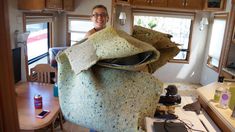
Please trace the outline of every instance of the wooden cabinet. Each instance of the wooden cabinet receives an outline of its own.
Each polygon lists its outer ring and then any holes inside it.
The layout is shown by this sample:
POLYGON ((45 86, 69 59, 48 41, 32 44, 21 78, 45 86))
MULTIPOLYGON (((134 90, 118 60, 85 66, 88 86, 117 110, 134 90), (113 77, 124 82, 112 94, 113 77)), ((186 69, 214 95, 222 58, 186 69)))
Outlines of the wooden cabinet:
POLYGON ((153 2, 153 6, 158 7, 167 7, 167 0, 154 0, 153 2))
POLYGON ((139 6, 147 6, 162 7, 167 7, 167 0, 133 0, 132 3, 132 5, 139 6))
POLYGON ((168 0, 168 7, 171 8, 184 8, 184 3, 185 5, 184 1, 186 0, 168 0))
POLYGON ((131 4, 131 0, 115 0, 115 4, 120 5, 125 5, 130 6, 131 4))
POLYGON ((222 60, 222 66, 220 72, 220 76, 224 76, 225 78, 234 79, 235 79, 235 71, 233 67, 232 65, 231 67, 231 63, 235 63, 235 31, 235 3, 231 5, 233 6, 232 7, 229 14, 228 29, 225 34, 226 38, 225 36, 226 41, 225 45, 221 52, 221 58, 222 56, 221 62, 222 60))
POLYGON ((231 41, 232 44, 235 44, 235 24, 234 24, 232 36, 231 41))
POLYGON ((40 10, 45 8, 45 3, 46 5, 45 0, 18 0, 18 9, 25 10, 40 10))
POLYGON ((64 0, 63 3, 63 9, 67 11, 74 11, 75 7, 73 6, 75 5, 74 0, 64 0))
POLYGON ((25 10, 40 10, 47 9, 58 10, 73 11, 74 9, 74 0, 18 0, 18 9, 25 10))
POLYGON ((221 76, 222 76, 227 79, 234 79, 235 77, 235 76, 234 76, 225 69, 227 68, 223 69, 223 70, 220 75, 221 76))
POLYGON ((119 3, 130 4, 130 0, 115 0, 116 3, 119 3))
POLYGON ((226 1, 227 0, 205 0, 205 3, 204 10, 213 11, 219 10, 223 10, 224 9, 226 4, 225 5, 226 1))
POLYGON ((62 10, 63 4, 62 0, 46 0, 46 8, 49 9, 58 9, 62 10))
POLYGON ((168 0, 168 7, 171 8, 187 9, 190 9, 201 10, 203 5, 203 0, 168 0))

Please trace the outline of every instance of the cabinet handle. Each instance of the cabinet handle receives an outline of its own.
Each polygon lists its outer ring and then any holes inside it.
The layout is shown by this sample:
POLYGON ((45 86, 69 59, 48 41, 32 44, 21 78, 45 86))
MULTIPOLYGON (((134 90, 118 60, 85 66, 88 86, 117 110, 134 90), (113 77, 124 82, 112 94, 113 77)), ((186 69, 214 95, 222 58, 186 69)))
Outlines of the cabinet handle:
POLYGON ((182 4, 184 7, 185 2, 186 1, 182 0, 182 4))
POLYGON ((188 0, 185 1, 185 6, 188 6, 188 0))
POLYGON ((154 0, 151 0, 151 4, 155 3, 154 2, 154 0))

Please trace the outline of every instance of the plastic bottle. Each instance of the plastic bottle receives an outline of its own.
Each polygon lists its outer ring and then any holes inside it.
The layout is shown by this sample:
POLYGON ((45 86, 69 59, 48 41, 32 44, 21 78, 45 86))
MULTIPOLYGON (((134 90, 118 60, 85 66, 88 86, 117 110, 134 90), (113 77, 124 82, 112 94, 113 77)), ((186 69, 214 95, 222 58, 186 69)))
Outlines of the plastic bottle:
POLYGON ((228 89, 227 87, 226 89, 222 91, 220 98, 219 106, 222 108, 226 109, 227 108, 228 108, 229 103, 231 96, 231 94, 229 90, 228 89))
POLYGON ((57 83, 55 83, 53 89, 54 97, 58 97, 58 87, 57 83))
POLYGON ((222 87, 219 87, 215 89, 214 100, 214 102, 219 102, 220 100, 220 99, 223 89, 222 87))

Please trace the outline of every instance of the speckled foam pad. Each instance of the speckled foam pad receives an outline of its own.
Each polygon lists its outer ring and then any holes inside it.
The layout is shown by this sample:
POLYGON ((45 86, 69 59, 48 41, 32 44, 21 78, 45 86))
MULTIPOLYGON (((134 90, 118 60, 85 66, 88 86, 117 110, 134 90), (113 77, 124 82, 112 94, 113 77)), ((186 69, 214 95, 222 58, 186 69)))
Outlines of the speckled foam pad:
POLYGON ((73 71, 78 75, 81 71, 86 70, 101 60, 112 59, 126 57, 136 55, 141 53, 150 52, 152 53, 152 58, 148 61, 135 66, 131 68, 129 66, 125 66, 115 67, 116 69, 120 68, 121 69, 125 69, 125 68, 129 70, 134 69, 139 69, 139 67, 142 67, 147 64, 157 60, 159 58, 160 54, 154 47, 149 44, 142 41, 138 40, 123 32, 119 32, 117 33, 112 27, 108 27, 98 32, 97 32, 91 36, 84 42, 66 49, 62 54, 66 54, 67 55, 73 71))
POLYGON ((175 43, 170 40, 171 36, 171 35, 163 33, 146 28, 139 26, 135 26, 134 25, 133 30, 132 36, 135 38, 148 43, 155 47, 155 48, 159 50, 159 49, 163 49, 173 47, 175 47, 175 43))
POLYGON ((110 27, 96 33, 80 44, 71 47, 62 52, 57 55, 58 69, 58 77, 59 97, 61 109, 64 116, 67 120, 85 127, 94 129, 98 131, 111 132, 131 132, 136 131, 140 128, 145 129, 144 120, 145 116, 153 117, 159 97, 162 92, 162 83, 150 74, 148 73, 132 70, 152 63, 158 60, 159 56, 159 52, 152 46, 144 42, 138 40, 121 31, 116 31, 110 27), (141 63, 132 63, 136 65, 119 65, 115 67, 112 65, 99 65, 99 61, 127 57, 131 59, 141 54, 147 55, 151 52, 151 56, 141 63))
POLYGON ((66 119, 74 123, 85 127, 94 129, 100 132, 102 131, 107 132, 134 132, 138 130, 138 128, 145 128, 144 119, 146 116, 153 117, 159 97, 162 92, 162 83, 152 76, 151 74, 142 72, 137 72, 100 67, 101 66, 94 66, 88 70, 84 71, 77 75, 72 70, 67 57, 65 54, 62 54, 58 57, 59 61, 59 69, 58 73, 59 77, 58 83, 59 89, 59 97, 61 109, 63 114, 66 119))
POLYGON ((169 60, 173 59, 180 51, 180 49, 176 46, 174 47, 168 48, 159 50, 160 54, 160 58, 158 60, 151 63, 147 65, 148 67, 148 69, 149 73, 153 73, 159 68, 166 64, 169 60))
POLYGON ((168 34, 165 34, 160 32, 149 29, 139 26, 134 26, 132 35, 133 37, 142 41, 150 44, 156 48, 160 53, 160 56, 158 60, 156 61, 154 61, 147 65, 148 67, 148 71, 149 73, 153 73, 159 68, 166 64, 169 60, 173 59, 180 51, 180 49, 176 46, 179 45, 169 39, 172 37, 168 34))

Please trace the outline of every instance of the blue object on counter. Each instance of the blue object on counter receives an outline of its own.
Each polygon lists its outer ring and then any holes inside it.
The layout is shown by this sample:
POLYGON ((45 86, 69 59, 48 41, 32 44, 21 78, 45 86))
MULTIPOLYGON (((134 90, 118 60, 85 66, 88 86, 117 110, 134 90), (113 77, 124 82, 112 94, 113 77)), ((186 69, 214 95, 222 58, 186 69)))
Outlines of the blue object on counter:
POLYGON ((58 97, 58 87, 57 83, 55 83, 53 89, 53 91, 54 97, 58 97))

